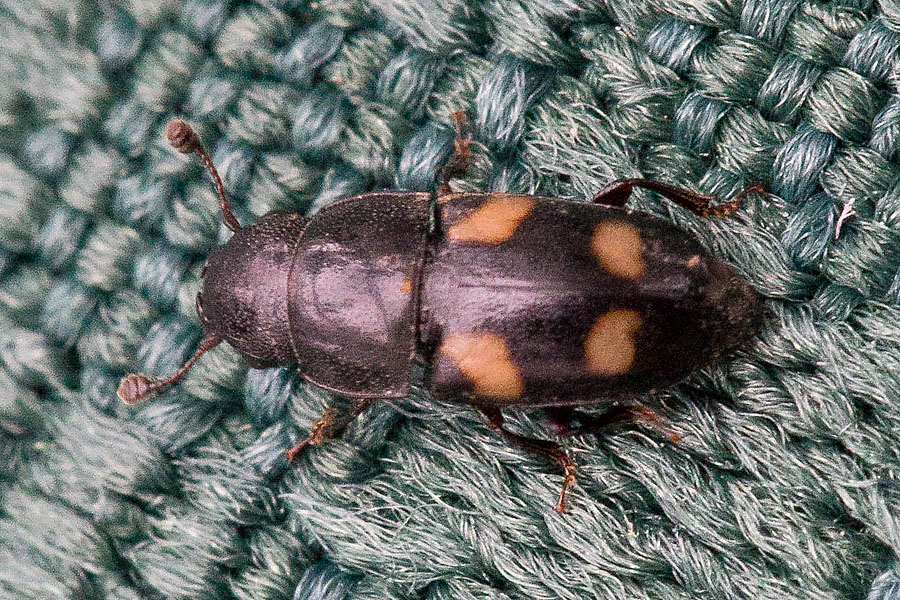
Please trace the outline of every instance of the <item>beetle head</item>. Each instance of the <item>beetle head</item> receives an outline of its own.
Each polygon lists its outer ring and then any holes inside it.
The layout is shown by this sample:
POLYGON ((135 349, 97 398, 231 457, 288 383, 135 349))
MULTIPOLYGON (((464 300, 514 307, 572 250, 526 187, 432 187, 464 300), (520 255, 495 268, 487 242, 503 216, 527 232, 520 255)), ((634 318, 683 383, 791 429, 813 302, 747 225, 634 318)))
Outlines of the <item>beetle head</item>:
POLYGON ((252 367, 263 368, 294 361, 288 323, 287 300, 287 282, 294 249, 305 225, 305 220, 298 215, 275 211, 265 215, 256 224, 238 230, 226 244, 214 250, 209 256, 202 272, 203 282, 201 291, 197 297, 197 310, 205 335, 226 341, 241 353, 252 367))
POLYGON ((196 133, 184 121, 176 120, 167 125, 167 136, 172 146, 181 153, 197 155, 210 174, 215 185, 225 225, 236 233, 227 243, 210 254, 202 272, 202 291, 198 293, 196 306, 205 336, 191 358, 174 374, 163 379, 155 379, 139 373, 132 373, 122 378, 116 394, 125 402, 131 404, 155 394, 180 380, 203 354, 223 341, 229 342, 252 367, 263 368, 293 361, 287 317, 287 283, 294 247, 305 225, 304 219, 296 214, 274 211, 265 215, 254 225, 242 228, 230 209, 221 178, 196 133))

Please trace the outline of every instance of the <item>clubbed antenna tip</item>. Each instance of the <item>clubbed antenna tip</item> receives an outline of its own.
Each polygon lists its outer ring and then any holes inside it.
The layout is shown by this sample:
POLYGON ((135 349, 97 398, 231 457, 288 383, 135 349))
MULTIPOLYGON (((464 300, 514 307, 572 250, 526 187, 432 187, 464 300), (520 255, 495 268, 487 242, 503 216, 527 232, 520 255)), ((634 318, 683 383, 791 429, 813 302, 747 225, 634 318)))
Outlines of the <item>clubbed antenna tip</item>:
POLYGON ((134 404, 142 400, 155 393, 156 389, 153 385, 152 380, 143 374, 136 374, 132 373, 122 378, 117 391, 117 396, 126 404, 134 404))
POLYGON ((194 153, 198 155, 201 161, 208 170, 213 180, 226 226, 233 231, 237 231, 241 228, 239 223, 231 211, 226 198, 223 183, 209 155, 201 143, 199 137, 190 126, 184 120, 172 120, 167 125, 167 138, 171 145, 180 153, 189 154, 194 153))
POLYGON ((198 136, 188 124, 182 120, 171 120, 167 126, 167 138, 170 143, 178 152, 187 154, 195 152, 202 147, 198 136))

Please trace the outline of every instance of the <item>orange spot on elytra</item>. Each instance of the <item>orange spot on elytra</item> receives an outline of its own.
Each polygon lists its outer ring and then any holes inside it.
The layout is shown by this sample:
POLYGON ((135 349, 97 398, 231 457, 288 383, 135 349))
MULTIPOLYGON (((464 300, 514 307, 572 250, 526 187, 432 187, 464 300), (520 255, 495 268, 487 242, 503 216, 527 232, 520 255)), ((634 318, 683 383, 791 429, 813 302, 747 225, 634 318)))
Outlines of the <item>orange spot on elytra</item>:
POLYGON ((630 369, 635 359, 635 335, 643 323, 643 319, 637 311, 625 309, 616 309, 601 315, 592 326, 585 341, 585 354, 588 371, 598 375, 609 376, 626 374, 630 369))
POLYGON ((402 282, 400 289, 402 293, 407 294, 411 293, 412 289, 412 283, 411 279, 408 275, 402 282))
POLYGON ((458 333, 447 336, 438 351, 447 357, 473 384, 475 395, 506 400, 513 400, 519 398, 525 389, 519 370, 513 362, 505 342, 500 336, 492 333, 458 333))
POLYGON ((646 265, 642 255, 643 251, 643 244, 640 233, 636 227, 623 221, 609 221, 598 224, 594 229, 591 242, 592 251, 605 270, 613 276, 636 280, 643 276, 646 269, 646 265))
POLYGON ((509 239, 523 220, 527 217, 534 208, 535 200, 524 196, 491 195, 483 204, 451 226, 448 231, 448 238, 454 241, 490 244, 499 244, 509 239))

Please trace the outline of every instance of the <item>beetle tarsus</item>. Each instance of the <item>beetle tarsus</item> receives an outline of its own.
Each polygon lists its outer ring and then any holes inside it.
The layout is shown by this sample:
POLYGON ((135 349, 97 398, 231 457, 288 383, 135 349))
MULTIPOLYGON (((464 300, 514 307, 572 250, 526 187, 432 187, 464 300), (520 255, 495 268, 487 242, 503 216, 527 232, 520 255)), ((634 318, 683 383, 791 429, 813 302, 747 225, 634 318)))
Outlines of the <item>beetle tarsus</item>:
POLYGON ((554 463, 563 470, 564 478, 558 501, 554 509, 558 512, 565 513, 565 504, 567 489, 575 482, 576 466, 564 449, 556 442, 523 436, 513 433, 504 427, 504 419, 499 409, 493 408, 479 407, 486 418, 491 429, 498 432, 511 444, 528 453, 554 463))
POLYGON ((563 465, 564 473, 564 478, 557 504, 554 508, 555 511, 561 513, 566 513, 566 494, 569 486, 575 483, 575 475, 576 467, 570 460, 567 464, 563 465))
POLYGON ((223 220, 228 228, 234 232, 242 228, 230 208, 225 194, 224 185, 209 155, 200 141, 199 137, 187 123, 182 120, 171 120, 167 126, 167 138, 172 146, 180 153, 188 154, 193 153, 197 154, 213 179, 222 212, 223 220))
POLYGON ((643 188, 656 192, 682 207, 702 217, 722 217, 731 214, 740 208, 742 200, 751 193, 764 193, 765 189, 761 185, 755 184, 747 187, 731 200, 714 206, 715 197, 700 194, 687 189, 648 179, 621 179, 612 182, 603 187, 593 198, 593 203, 616 207, 624 207, 627 199, 635 187, 643 188))

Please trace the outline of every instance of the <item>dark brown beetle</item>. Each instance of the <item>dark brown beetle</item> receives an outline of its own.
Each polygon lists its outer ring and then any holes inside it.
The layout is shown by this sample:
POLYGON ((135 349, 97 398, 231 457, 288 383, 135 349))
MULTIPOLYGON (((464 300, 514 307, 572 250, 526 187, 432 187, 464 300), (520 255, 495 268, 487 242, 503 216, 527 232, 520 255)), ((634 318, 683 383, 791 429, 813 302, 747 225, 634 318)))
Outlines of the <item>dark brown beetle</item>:
POLYGON ((501 408, 543 408, 562 434, 598 432, 612 425, 642 422, 677 440, 664 419, 648 408, 617 403, 675 382, 756 334, 763 309, 759 295, 726 265, 711 257, 693 237, 664 220, 623 208, 634 186, 647 188, 700 215, 725 215, 736 209, 747 190, 729 203, 710 208, 712 198, 648 179, 615 180, 598 193, 591 204, 517 194, 451 192, 447 182, 468 160, 468 139, 462 135, 463 114, 457 113, 456 155, 436 193, 380 192, 351 197, 324 207, 310 221, 297 214, 272 211, 250 226, 242 229, 228 207, 221 180, 195 133, 182 120, 169 123, 168 140, 182 153, 197 153, 214 178, 226 224, 236 233, 209 255, 196 305, 205 336, 194 356, 174 375, 161 381, 134 374, 124 377, 117 393, 124 402, 134 403, 179 380, 201 354, 225 340, 255 369, 295 363, 309 382, 353 400, 350 410, 329 409, 287 456, 292 460, 306 448, 340 434, 374 399, 403 397, 409 392, 412 363, 418 354, 431 366, 427 384, 434 397, 473 405, 485 415, 491 427, 516 446, 557 463, 566 474, 556 509, 564 511, 566 489, 574 480, 575 466, 558 443, 521 436, 505 429, 501 408), (609 410, 597 418, 574 413, 573 406, 608 404, 609 410))

